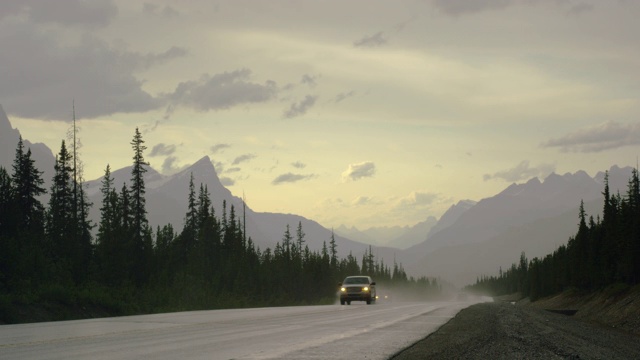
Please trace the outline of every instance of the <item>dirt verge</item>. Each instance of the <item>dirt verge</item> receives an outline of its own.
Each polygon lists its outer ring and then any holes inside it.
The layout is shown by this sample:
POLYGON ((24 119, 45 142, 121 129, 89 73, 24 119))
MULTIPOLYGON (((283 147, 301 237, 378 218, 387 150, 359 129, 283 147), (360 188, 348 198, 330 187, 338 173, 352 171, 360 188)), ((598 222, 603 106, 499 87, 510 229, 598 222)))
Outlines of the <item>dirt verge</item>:
POLYGON ((636 336, 613 329, 585 322, 572 317, 554 313, 530 306, 513 305, 509 302, 493 302, 474 305, 461 311, 457 316, 428 337, 391 358, 398 360, 419 359, 635 359, 640 355, 640 339, 636 336))

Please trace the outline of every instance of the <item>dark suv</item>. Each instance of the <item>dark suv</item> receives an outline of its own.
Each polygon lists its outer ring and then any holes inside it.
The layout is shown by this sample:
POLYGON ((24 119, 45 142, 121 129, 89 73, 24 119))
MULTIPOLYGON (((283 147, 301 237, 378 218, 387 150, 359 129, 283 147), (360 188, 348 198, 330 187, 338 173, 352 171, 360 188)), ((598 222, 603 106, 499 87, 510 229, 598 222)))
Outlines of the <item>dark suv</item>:
POLYGON ((350 305, 351 301, 366 301, 367 304, 370 304, 376 300, 376 289, 375 287, 376 283, 368 276, 347 276, 342 283, 339 283, 340 289, 340 301, 341 305, 347 304, 350 305))

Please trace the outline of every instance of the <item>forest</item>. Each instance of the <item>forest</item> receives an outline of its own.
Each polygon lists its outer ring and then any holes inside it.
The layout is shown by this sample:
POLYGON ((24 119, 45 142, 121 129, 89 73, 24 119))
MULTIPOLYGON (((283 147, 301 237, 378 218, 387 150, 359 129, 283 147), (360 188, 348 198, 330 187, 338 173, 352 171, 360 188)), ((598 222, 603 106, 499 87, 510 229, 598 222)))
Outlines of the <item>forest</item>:
POLYGON ((633 169, 626 196, 619 194, 611 194, 607 172, 605 179, 603 195, 604 199, 602 217, 587 216, 584 209, 584 202, 580 203, 578 229, 576 234, 569 239, 566 245, 561 245, 552 253, 541 259, 536 257, 529 261, 523 252, 519 261, 505 271, 500 268, 498 276, 484 276, 477 279, 476 283, 467 287, 469 290, 496 295, 501 295, 519 292, 534 301, 540 298, 571 290, 586 293, 614 287, 621 291, 640 283, 640 216, 640 183, 637 169, 633 169))
POLYGON ((46 193, 41 171, 36 168, 30 149, 26 149, 20 137, 11 170, 0 167, 0 323, 70 319, 92 316, 109 316, 189 310, 335 303, 338 282, 348 275, 369 275, 387 289, 409 290, 418 298, 427 300, 439 296, 442 287, 436 279, 408 277, 400 263, 387 264, 374 256, 370 246, 360 260, 350 254, 345 258, 338 258, 335 238, 325 239, 321 251, 309 251, 301 223, 293 230, 288 224, 275 248, 260 249, 246 233, 243 209, 228 208, 224 202, 222 214, 216 214, 206 185, 196 186, 191 176, 183 227, 180 231, 169 224, 152 229, 147 220, 144 177, 148 164, 144 158, 145 144, 137 127, 131 143, 133 158, 130 185, 117 188, 112 179, 110 165, 106 166, 101 186, 102 202, 92 205, 85 194, 75 138, 69 149, 63 139, 56 161, 47 205, 38 200, 46 193), (100 206, 100 219, 96 225, 88 219, 91 206, 100 206))

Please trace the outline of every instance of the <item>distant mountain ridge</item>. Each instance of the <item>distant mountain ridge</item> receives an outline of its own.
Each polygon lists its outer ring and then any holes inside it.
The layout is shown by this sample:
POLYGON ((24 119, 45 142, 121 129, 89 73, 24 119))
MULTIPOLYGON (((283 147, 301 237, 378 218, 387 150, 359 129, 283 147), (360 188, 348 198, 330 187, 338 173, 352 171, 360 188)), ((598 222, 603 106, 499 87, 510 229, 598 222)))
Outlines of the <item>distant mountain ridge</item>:
MULTIPOLYGON (((408 273, 415 276, 437 276, 461 286, 474 281, 477 276, 494 272, 501 266, 505 268, 518 259, 521 251, 526 251, 528 258, 545 255, 567 241, 577 230, 579 201, 584 200, 588 215, 597 216, 602 208, 604 180, 605 172, 599 172, 591 178, 584 170, 562 175, 552 174, 542 181, 536 178, 520 184, 512 184, 496 195, 478 201, 463 200, 452 206, 437 221, 432 217, 411 227, 376 228, 361 230, 344 227, 336 229, 335 236, 340 256, 344 257, 350 253, 360 261, 363 253, 373 244, 372 249, 377 258, 383 258, 387 265, 395 261, 403 264, 408 273)), ((210 158, 206 156, 175 175, 166 176, 149 167, 145 177, 148 218, 152 228, 172 224, 179 233, 183 227, 191 175, 197 192, 201 184, 207 185, 217 217, 222 217, 224 200, 227 204, 226 213, 234 206, 237 219, 246 216, 247 233, 261 249, 272 248, 281 241, 287 224, 294 233, 299 221, 303 225, 306 243, 313 250, 320 250, 324 243, 329 243, 332 232, 316 222, 298 215, 255 212, 248 206, 244 209, 242 199, 235 196, 221 183, 210 158)), ((20 132, 12 127, 4 111, 0 105, 0 164, 11 173, 20 132)), ((34 144, 23 138, 26 149, 30 147, 37 168, 45 173, 42 177, 48 191, 53 173, 55 158, 51 150, 43 144, 34 144)), ((612 193, 626 194, 632 168, 614 166, 609 169, 609 184, 612 193)), ((100 211, 102 177, 85 183, 87 193, 93 203, 90 216, 94 223, 98 223, 100 211)), ((117 192, 131 179, 131 166, 111 170, 117 192)))
MULTIPOLYGON (((222 217, 224 200, 227 204, 226 211, 229 215, 232 205, 235 209, 237 219, 243 216, 243 200, 235 196, 221 183, 210 158, 205 156, 179 173, 169 176, 164 175, 149 166, 145 174, 146 202, 149 222, 155 232, 156 227, 171 224, 178 233, 182 230, 186 213, 190 178, 192 173, 197 193, 201 184, 206 185, 210 194, 217 218, 222 217)), ((257 213, 246 206, 246 225, 247 233, 261 249, 274 248, 276 243, 281 241, 287 225, 289 225, 293 234, 300 221, 304 229, 306 243, 312 251, 321 250, 324 241, 328 244, 331 238, 331 230, 326 229, 316 222, 297 215, 287 214, 257 213)), ((6 168, 12 174, 12 166, 20 133, 18 129, 13 129, 4 109, 0 106, 0 165, 6 168)), ((32 143, 23 138, 24 147, 31 149, 36 168, 43 172, 42 178, 45 182, 45 189, 49 190, 55 162, 54 154, 46 145, 39 143, 32 143)), ((100 190, 102 183, 102 177, 84 183, 87 195, 93 204, 89 216, 95 225, 99 222, 102 197, 100 190)), ((359 257, 370 248, 368 244, 356 242, 336 234, 335 236, 340 256, 345 257, 350 253, 359 257)), ((111 175, 115 189, 120 192, 124 184, 127 188, 131 177, 131 165, 120 169, 111 169, 111 175)), ((388 260, 401 250, 380 246, 374 246, 375 254, 388 260)), ((44 204, 49 200, 47 195, 42 198, 44 204)))
POLYGON ((335 229, 336 233, 356 241, 362 242, 379 246, 389 246, 401 249, 405 249, 411 246, 426 240, 430 231, 439 222, 435 217, 431 216, 425 220, 412 226, 372 227, 365 230, 360 230, 355 227, 347 227, 343 225, 335 229))
MULTIPOLYGON (((588 214, 596 217, 602 208, 604 184, 604 172, 597 173, 593 178, 583 171, 561 175, 551 174, 542 182, 536 177, 522 184, 513 184, 495 196, 483 199, 462 213, 454 223, 432 235, 425 241, 408 249, 404 259, 409 265, 408 272, 413 274, 424 273, 449 279, 460 286, 474 281, 476 276, 487 273, 488 268, 508 267, 519 258, 520 252, 528 250, 527 257, 542 256, 553 251, 560 245, 565 243, 577 230, 579 202, 584 201, 588 214)), ((626 193, 628 181, 631 176, 632 168, 613 166, 609 170, 609 185, 612 193, 626 193)))
MULTIPOLYGON (((14 172, 12 168, 16 153, 17 145, 21 135, 18 129, 12 128, 11 124, 1 104, 0 105, 0 166, 4 167, 10 173, 14 172)), ((23 138, 23 143, 25 150, 30 149, 32 153, 32 158, 37 169, 43 172, 42 178, 45 182, 45 187, 48 191, 53 175, 53 170, 55 162, 55 158, 51 150, 44 143, 32 143, 28 140, 23 138)), ((48 199, 47 195, 44 199, 48 199)))
MULTIPOLYGON (((331 236, 331 230, 326 229, 316 222, 298 215, 254 212, 249 206, 244 206, 242 199, 233 195, 220 181, 210 158, 205 156, 187 168, 176 174, 169 176, 163 175, 148 166, 145 174, 146 200, 149 223, 154 228, 168 224, 172 224, 175 230, 181 232, 188 205, 189 184, 192 173, 196 195, 203 184, 210 194, 216 217, 221 218, 224 212, 229 216, 233 205, 236 219, 242 219, 246 216, 246 232, 261 249, 274 248, 277 242, 281 241, 288 224, 293 235, 300 221, 302 225, 306 243, 312 251, 321 250, 324 242, 329 243, 331 236), (226 209, 223 209, 223 202, 226 202, 226 209)), ((100 191, 103 177, 86 183, 87 193, 94 205, 89 215, 97 224, 100 216, 100 206, 102 195, 100 191)), ((343 257, 350 253, 361 255, 368 250, 368 245, 335 234, 339 252, 343 257)), ((111 172, 115 187, 119 192, 124 183, 128 186, 131 175, 131 166, 111 172)), ((390 259, 397 250, 383 247, 374 247, 378 253, 390 259)))

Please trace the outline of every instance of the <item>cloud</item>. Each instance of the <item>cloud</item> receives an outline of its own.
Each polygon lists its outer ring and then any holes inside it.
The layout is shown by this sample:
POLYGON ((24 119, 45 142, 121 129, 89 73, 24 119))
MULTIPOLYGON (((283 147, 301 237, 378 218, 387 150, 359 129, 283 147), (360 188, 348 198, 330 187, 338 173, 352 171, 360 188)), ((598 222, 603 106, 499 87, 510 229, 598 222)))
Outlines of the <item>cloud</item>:
POLYGON ((156 16, 159 15, 168 18, 175 17, 179 16, 179 12, 170 6, 164 6, 160 11, 160 6, 156 4, 146 2, 143 5, 143 11, 144 13, 156 16))
POLYGON ((317 84, 315 80, 315 77, 306 74, 302 76, 301 82, 302 84, 306 84, 310 86, 311 87, 315 87, 317 84))
POLYGON ((356 92, 353 90, 346 93, 340 93, 337 95, 336 96, 334 100, 337 104, 338 103, 348 98, 355 96, 356 92))
POLYGON ((24 0, 3 0, 0 4, 0 20, 5 16, 14 15, 26 14, 29 19, 35 23, 50 24, 56 24, 66 26, 101 27, 107 26, 118 13, 118 9, 113 0, 97 0, 93 1, 77 0, 58 0, 54 1, 24 0))
POLYGON ((419 208, 427 207, 435 203, 440 197, 440 195, 435 193, 424 192, 414 191, 407 196, 399 199, 395 206, 396 209, 419 208))
POLYGON ((584 12, 590 11, 594 8, 592 4, 581 2, 577 3, 567 0, 432 0, 433 6, 440 11, 450 16, 454 16, 468 15, 488 11, 504 9, 510 6, 518 4, 531 5, 536 5, 540 3, 546 3, 568 9, 563 12, 568 15, 578 15, 584 12))
POLYGON ((225 166, 223 162, 218 161, 213 163, 214 167, 215 170, 217 174, 220 174, 224 172, 225 166))
POLYGON ((228 177, 222 177, 221 176, 220 181, 223 186, 231 186, 235 185, 235 180, 232 179, 228 177))
POLYGON ((274 81, 268 81, 264 84, 261 84, 249 81, 252 71, 246 68, 242 69, 213 75, 205 74, 197 81, 188 81, 180 83, 173 94, 166 95, 168 99, 174 103, 187 105, 201 111, 228 109, 239 104, 260 103, 268 101, 274 98, 277 93, 277 87, 274 81))
POLYGON ((0 98, 5 106, 15 115, 22 117, 55 120, 69 120, 71 116, 71 103, 74 98, 78 118, 91 118, 118 113, 146 112, 163 106, 163 101, 143 90, 143 82, 134 77, 134 73, 185 55, 187 50, 177 47, 173 47, 161 53, 140 53, 112 47, 104 41, 85 33, 77 42, 63 45, 56 40, 57 30, 42 31, 31 24, 12 22, 0 28, 0 49, 20 49, 20 51, 0 51, 0 63, 4 67, 0 74, 0 98))
POLYGON ((237 165, 243 162, 244 162, 248 161, 257 157, 255 154, 244 154, 237 157, 233 160, 232 165, 237 165))
POLYGON ((357 197, 351 201, 351 205, 356 206, 365 206, 370 204, 374 201, 373 200, 371 197, 363 196, 359 196, 357 197))
POLYGON ((162 168, 162 173, 167 174, 174 173, 178 168, 175 164, 178 159, 174 156, 169 156, 163 161, 162 168))
POLYGON ((159 143, 153 147, 149 155, 150 157, 172 155, 176 150, 176 146, 174 145, 166 145, 163 143, 159 143))
POLYGON ((239 167, 231 167, 233 168, 229 168, 224 171, 226 173, 231 173, 240 172, 241 170, 241 168, 239 167))
POLYGON ((215 154, 219 152, 224 152, 224 150, 231 147, 231 145, 229 144, 223 143, 219 143, 210 147, 210 152, 213 154, 215 154))
POLYGON ((500 9, 505 8, 512 4, 514 0, 433 0, 434 7, 448 15, 455 16, 477 13, 483 11, 500 9))
POLYGON ((370 36, 366 36, 361 39, 354 42, 353 45, 355 47, 377 47, 383 45, 387 43, 387 39, 384 37, 384 33, 383 32, 379 32, 375 34, 370 36))
POLYGON ((568 9, 567 14, 576 16, 586 12, 592 11, 595 7, 591 4, 583 3, 579 3, 577 4, 572 4, 570 8, 568 9))
POLYGON ((303 115, 308 111, 308 109, 314 105, 318 97, 316 96, 307 95, 303 100, 298 103, 292 103, 289 110, 285 111, 284 117, 291 118, 303 115))
POLYGON ((26 3, 22 0, 7 0, 3 1, 0 1, 0 20, 4 18, 9 16, 18 15, 22 12, 26 10, 26 3))
POLYGON ((290 164, 295 168, 302 169, 306 167, 306 164, 303 163, 299 161, 297 161, 293 163, 290 164))
POLYGON ((515 182, 529 179, 535 177, 544 178, 555 171, 555 165, 551 164, 541 164, 536 167, 529 167, 529 160, 524 160, 513 168, 506 170, 497 172, 493 174, 485 174, 482 178, 486 181, 493 179, 498 179, 510 182, 515 182))
POLYGON ((355 181, 364 178, 369 177, 373 177, 375 173, 376 169, 374 162, 366 162, 358 163, 354 164, 350 164, 347 169, 347 170, 342 173, 342 177, 343 181, 348 181, 350 180, 355 181))
MULTIPOLYGON (((146 69, 156 65, 161 64, 174 59, 186 56, 188 52, 185 48, 174 46, 162 53, 157 54, 153 53, 143 54, 145 55, 140 56, 141 67, 146 69)), ((171 111, 170 107, 168 110, 171 111)))
POLYGON ((285 173, 285 174, 280 175, 273 180, 272 183, 273 185, 277 185, 285 183, 294 183, 303 180, 308 180, 315 177, 313 174, 307 175, 289 173, 285 173))
POLYGON ((640 145, 640 123, 636 123, 622 124, 614 121, 610 121, 601 124, 585 128, 556 139, 551 139, 540 146, 551 148, 553 147, 558 148, 563 152, 578 152, 587 153, 600 152, 626 146, 631 146, 640 145))

